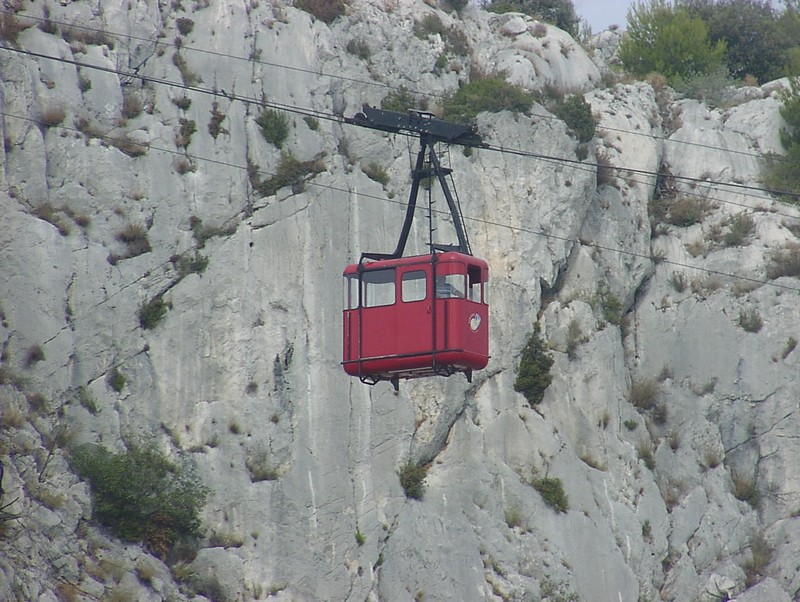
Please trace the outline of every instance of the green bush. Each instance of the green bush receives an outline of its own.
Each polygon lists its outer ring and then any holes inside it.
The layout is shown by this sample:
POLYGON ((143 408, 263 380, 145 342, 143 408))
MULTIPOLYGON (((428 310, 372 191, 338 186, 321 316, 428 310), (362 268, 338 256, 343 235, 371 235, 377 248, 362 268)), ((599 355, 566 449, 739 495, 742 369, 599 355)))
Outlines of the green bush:
POLYGON ((457 91, 447 96, 443 102, 443 118, 459 122, 472 122, 480 112, 496 112, 507 110, 526 113, 532 106, 534 99, 532 94, 513 84, 507 83, 503 77, 489 77, 474 80, 464 85, 457 91))
POLYGON ((305 187, 305 180, 306 176, 319 173, 323 171, 324 167, 321 161, 317 160, 302 162, 297 159, 288 153, 284 153, 273 177, 261 182, 256 182, 255 187, 263 196, 273 196, 277 191, 286 186, 291 186, 294 193, 298 193, 303 191, 305 187))
POLYGON ((596 293, 590 300, 593 309, 601 311, 605 322, 619 326, 622 322, 624 307, 622 301, 612 292, 608 286, 604 284, 599 287, 596 293))
POLYGON ((693 225, 702 221, 708 212, 708 204, 706 199, 700 197, 687 195, 679 197, 669 204, 669 212, 666 221, 671 224, 680 227, 687 227, 693 225))
POLYGON ((564 513, 569 509, 568 498, 564 490, 562 481, 558 478, 543 477, 534 479, 531 484, 540 494, 544 502, 558 512, 564 513))
POLYGON ((285 113, 281 111, 270 109, 263 109, 255 121, 259 125, 262 135, 266 141, 280 149, 288 137, 289 131, 289 120, 285 113))
POLYGON ((195 251, 193 255, 184 254, 175 258, 174 264, 181 278, 193 273, 202 274, 207 268, 209 261, 208 257, 200 254, 199 252, 195 251))
POLYGON ((626 69, 637 76, 644 76, 652 72, 660 73, 672 81, 677 77, 688 77, 712 71, 721 64, 725 51, 725 44, 722 40, 713 45, 709 42, 707 28, 702 19, 691 15, 683 8, 674 6, 667 0, 650 0, 649 3, 636 3, 628 9, 627 17, 628 27, 619 48, 619 57, 626 69))
POLYGON ((782 352, 782 359, 786 359, 794 350, 797 346, 798 342, 794 337, 790 336, 788 339, 786 344, 782 352))
POLYGON ((576 94, 569 97, 566 101, 560 102, 556 105, 553 112, 558 117, 565 122, 581 143, 590 141, 594 137, 596 129, 596 121, 592 114, 591 105, 586 101, 582 95, 576 94))
POLYGON ((107 374, 107 382, 111 389, 118 393, 124 389, 126 383, 126 379, 124 375, 119 371, 117 367, 115 367, 107 374))
POLYGON ((401 87, 388 93, 382 100, 380 104, 380 109, 404 113, 410 109, 417 108, 418 102, 415 96, 409 92, 407 88, 401 87))
POLYGON ((739 325, 747 332, 754 333, 759 332, 763 325, 763 321, 760 315, 756 309, 752 309, 750 310, 741 310, 739 316, 739 325))
POLYGON ((163 319, 166 315, 168 308, 168 304, 164 301, 162 297, 158 296, 140 306, 138 314, 139 322, 141 327, 146 330, 155 328, 163 319))
POLYGON ((422 39, 432 35, 439 35, 443 37, 446 30, 445 26, 436 13, 430 13, 414 23, 413 30, 415 36, 422 39))
POLYGON ((723 244, 727 247, 740 246, 745 244, 754 231, 756 226, 755 221, 751 216, 744 212, 740 212, 731 218, 728 224, 729 230, 723 237, 723 244))
POLYGON ((347 52, 363 60, 368 60, 372 54, 369 46, 365 40, 353 38, 347 42, 346 48, 347 52))
POLYGON ((398 471, 398 475, 401 485, 404 490, 406 497, 417 500, 421 500, 424 495, 425 485, 424 481, 427 473, 427 469, 424 465, 419 465, 409 461, 398 471))
POLYGON ((523 349, 514 386, 514 390, 523 394, 531 406, 538 405, 543 399, 546 390, 553 380, 550 370, 554 361, 548 350, 545 342, 540 336, 540 327, 538 323, 534 327, 534 331, 529 337, 527 344, 523 349))
MULTIPOLYGON (((210 239, 215 237, 232 235, 236 230, 236 224, 232 223, 227 226, 223 226, 207 225, 203 223, 202 219, 196 216, 191 216, 189 220, 189 224, 192 230, 193 236, 197 244, 198 249, 204 248, 206 242, 210 239)), ((202 258, 198 261, 205 259, 207 264, 207 258, 202 258)))
POLYGON ((720 64, 707 73, 693 74, 685 77, 677 76, 673 78, 672 85, 676 92, 690 98, 702 101, 709 107, 714 108, 724 103, 736 89, 737 83, 724 65, 720 64))
POLYGON ((76 449, 72 457, 72 463, 77 473, 90 482, 93 504, 93 517, 100 523, 110 528, 115 535, 125 541, 144 542, 150 550, 163 559, 176 542, 198 535, 200 526, 199 513, 205 502, 207 490, 188 466, 177 466, 155 449, 134 447, 125 452, 115 453, 95 444, 85 444, 76 449))
POLYGON ((574 37, 578 34, 579 22, 572 0, 492 0, 488 3, 487 10, 494 13, 520 12, 538 18, 555 25, 567 32, 574 37))

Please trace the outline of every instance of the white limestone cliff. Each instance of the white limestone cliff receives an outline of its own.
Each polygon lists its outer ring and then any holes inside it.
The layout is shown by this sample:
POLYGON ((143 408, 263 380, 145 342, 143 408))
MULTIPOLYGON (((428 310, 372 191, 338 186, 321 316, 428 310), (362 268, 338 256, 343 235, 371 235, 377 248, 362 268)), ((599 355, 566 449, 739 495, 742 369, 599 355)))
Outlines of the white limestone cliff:
MULTIPOLYGON (((346 16, 328 25, 283 2, 130 2, 123 6, 77 1, 48 5, 54 28, 29 26, 1 51, 0 233, 0 439, 5 511, 20 517, 3 523, 0 535, 0 600, 79 600, 656 600, 796 600, 799 592, 800 472, 800 350, 800 280, 768 277, 773 256, 800 235, 800 212, 760 191, 760 156, 779 150, 779 82, 740 94, 741 104, 718 109, 669 97, 645 83, 605 85, 616 36, 590 54, 558 28, 518 15, 493 15, 469 6, 459 15, 417 0, 353 0, 346 16), (474 71, 505 76, 530 91, 583 91, 599 123, 596 138, 584 146, 540 103, 527 114, 480 114, 478 128, 489 144, 531 152, 542 158, 455 148, 448 153, 475 254, 488 260, 491 273, 491 362, 470 384, 460 377, 364 386, 341 371, 341 270, 365 251, 392 250, 402 220, 410 160, 408 139, 342 124, 339 119, 403 86, 434 107, 474 71), (70 470, 68 448, 88 441, 121 451, 127 444, 151 442, 171 458, 191 458, 210 493, 202 515, 205 536, 192 562, 168 566, 137 545, 121 543, 91 521, 90 488, 70 470), (263 140, 255 121, 263 100, 318 114, 316 121, 293 113, 285 150, 302 161, 320 160, 324 169, 300 188, 262 197, 247 175, 274 175, 283 151, 263 140), (534 409, 513 388, 520 351, 537 319, 554 353, 553 382, 534 409), (688 227, 651 223, 647 205, 673 191, 705 198, 703 218, 688 227), (440 34, 416 37, 413 25, 430 13, 465 34, 470 51, 452 51, 440 34), (408 461, 429 463, 424 500, 406 499, 396 471, 408 461), (570 501, 567 513, 553 511, 529 483, 534 474, 560 478, 570 501), (138 309, 158 296, 170 305, 166 318, 152 330, 139 326, 138 309), (253 482, 247 463, 264 457, 276 477, 253 482), (728 245, 733 219, 743 215, 753 222, 744 239, 728 245), (203 273, 181 273, 177 256, 208 258, 203 273), (654 386, 653 408, 635 407, 638 382, 654 386), (390 175, 385 186, 367 177, 362 168, 374 160, 390 175), (130 226, 146 234, 147 248, 119 240, 130 226), (81 24, 105 36, 67 35, 68 24, 81 24), (127 379, 119 392, 107 384, 114 368, 127 379), (181 120, 195 122, 196 131, 182 141, 181 120), (347 49, 352 39, 367 47, 365 59, 347 49), (179 18, 193 20, 190 33, 180 34, 179 18), (742 328, 742 317, 760 320, 760 327, 742 328), (658 171, 669 171, 675 180, 656 183, 658 171), (78 401, 83 387, 97 407, 78 401), (124 142, 148 146, 142 155, 124 142)), ((419 221, 409 246, 422 252, 427 226, 419 221)), ((35 0, 18 13, 41 19, 45 3, 35 0)))

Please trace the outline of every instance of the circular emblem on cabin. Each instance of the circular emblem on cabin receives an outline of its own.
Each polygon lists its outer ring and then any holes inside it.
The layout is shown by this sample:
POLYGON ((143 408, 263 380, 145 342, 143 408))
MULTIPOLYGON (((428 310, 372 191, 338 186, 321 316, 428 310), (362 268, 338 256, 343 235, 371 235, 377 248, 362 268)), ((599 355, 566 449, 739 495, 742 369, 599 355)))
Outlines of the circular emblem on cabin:
POLYGON ((469 317, 469 325, 472 331, 477 331, 480 326, 481 322, 481 317, 476 312, 469 317))

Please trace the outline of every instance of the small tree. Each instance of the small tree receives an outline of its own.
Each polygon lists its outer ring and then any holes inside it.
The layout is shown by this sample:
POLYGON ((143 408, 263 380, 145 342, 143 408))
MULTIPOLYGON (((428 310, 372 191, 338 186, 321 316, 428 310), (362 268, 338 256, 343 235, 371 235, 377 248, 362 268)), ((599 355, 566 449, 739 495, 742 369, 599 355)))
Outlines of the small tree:
POLYGON ((514 384, 514 390, 523 394, 531 406, 539 404, 543 399, 546 390, 553 380, 550 371, 554 360, 547 349, 545 341, 540 337, 540 327, 538 323, 534 325, 534 330, 522 352, 516 380, 514 384))
POLYGON ((788 17, 791 11, 787 10, 785 20, 769 0, 680 0, 680 5, 685 7, 691 15, 702 18, 707 27, 709 40, 712 44, 724 39, 726 46, 724 60, 732 75, 739 80, 750 74, 761 83, 784 76, 785 53, 788 48, 795 45, 800 37, 800 32, 796 28, 781 26, 790 24, 788 17))
MULTIPOLYGON (((794 192, 800 192, 800 76, 791 80, 791 89, 783 94, 783 105, 780 110, 781 115, 785 121, 787 126, 781 130, 780 137, 787 154, 783 157, 771 157, 767 163, 765 179, 768 186, 772 188, 794 192)), ((787 196, 787 200, 798 203, 798 196, 787 196)))
POLYGON ((726 49, 725 42, 721 40, 712 46, 708 39, 707 27, 701 18, 691 16, 684 8, 676 8, 667 0, 650 0, 648 4, 638 3, 629 8, 627 15, 628 28, 619 48, 619 57, 626 69, 635 75, 643 76, 657 71, 672 81, 677 77, 687 77, 711 71, 720 65, 726 49))

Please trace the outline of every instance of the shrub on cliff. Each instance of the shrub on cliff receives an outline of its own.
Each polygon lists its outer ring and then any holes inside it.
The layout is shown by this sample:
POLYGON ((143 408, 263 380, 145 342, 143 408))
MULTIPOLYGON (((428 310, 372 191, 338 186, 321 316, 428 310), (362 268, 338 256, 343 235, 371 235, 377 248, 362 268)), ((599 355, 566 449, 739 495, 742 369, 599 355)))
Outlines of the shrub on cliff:
POLYGON ((465 123, 473 121, 479 112, 496 112, 507 110, 518 112, 527 112, 533 104, 533 95, 518 86, 507 82, 501 77, 489 77, 476 79, 462 86, 454 93, 445 98, 443 105, 444 119, 465 123))
POLYGON ((540 337, 540 328, 537 322, 522 353, 520 361, 516 380, 514 384, 514 390, 523 394, 531 406, 539 404, 543 399, 545 391, 552 381, 550 370, 554 361, 547 349, 545 341, 540 337))
POLYGON ((163 559, 176 542, 198 535, 200 526, 199 513, 205 502, 207 491, 198 478, 188 467, 175 465, 156 449, 133 447, 126 452, 116 453, 98 445, 86 444, 77 448, 72 457, 72 463, 77 473, 90 482, 93 504, 93 516, 100 523, 110 528, 115 535, 125 541, 144 542, 150 550, 163 559))

